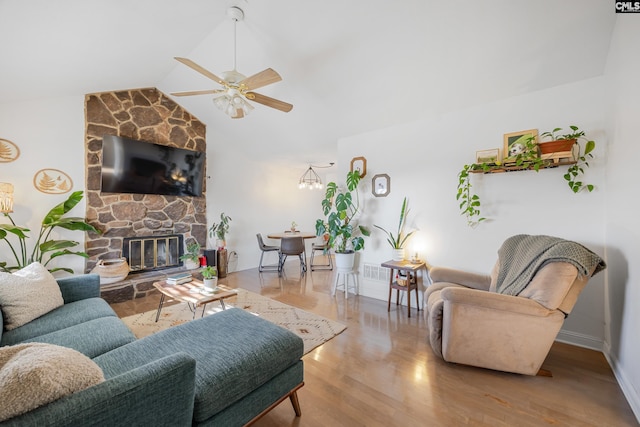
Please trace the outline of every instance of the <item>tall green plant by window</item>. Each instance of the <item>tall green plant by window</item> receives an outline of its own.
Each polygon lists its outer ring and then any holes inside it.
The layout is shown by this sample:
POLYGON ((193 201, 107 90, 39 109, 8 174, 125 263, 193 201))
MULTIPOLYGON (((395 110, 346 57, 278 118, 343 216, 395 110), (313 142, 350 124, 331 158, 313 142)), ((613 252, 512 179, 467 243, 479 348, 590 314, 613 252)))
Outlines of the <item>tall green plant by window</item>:
MULTIPOLYGON (((41 223, 40 232, 31 252, 28 251, 27 244, 29 229, 16 225, 12 217, 8 214, 3 214, 10 219, 11 224, 0 224, 0 239, 7 243, 15 259, 15 265, 8 266, 6 262, 0 262, 0 268, 6 272, 18 270, 33 262, 38 262, 46 266, 54 259, 61 256, 74 255, 88 258, 88 254, 82 251, 70 251, 80 243, 72 240, 57 240, 51 239, 51 233, 57 227, 74 231, 88 231, 100 233, 96 228, 84 221, 84 218, 76 217, 63 217, 83 199, 83 191, 76 191, 71 194, 67 200, 57 205, 46 214, 41 223), (18 240, 17 244, 11 242, 10 237, 14 237, 18 240)), ((50 272, 65 271, 74 274, 72 269, 63 267, 51 268, 50 272)))

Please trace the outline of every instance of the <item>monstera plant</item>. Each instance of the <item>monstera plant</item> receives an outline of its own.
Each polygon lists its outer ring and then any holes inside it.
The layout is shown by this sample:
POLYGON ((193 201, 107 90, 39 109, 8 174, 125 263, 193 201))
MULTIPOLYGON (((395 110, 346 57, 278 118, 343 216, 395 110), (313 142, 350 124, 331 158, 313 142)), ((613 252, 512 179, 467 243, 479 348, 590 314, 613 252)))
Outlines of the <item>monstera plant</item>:
MULTIPOLYGON (((88 231, 100 233, 96 228, 86 222, 84 218, 64 216, 77 205, 83 197, 83 191, 76 191, 71 194, 67 200, 57 205, 48 212, 42 220, 39 234, 31 251, 28 250, 27 240, 30 232, 28 228, 17 226, 13 219, 8 213, 3 214, 9 219, 10 224, 0 224, 0 239, 6 242, 15 260, 15 265, 10 265, 6 262, 0 262, 0 269, 6 272, 18 270, 33 262, 38 262, 46 266, 54 259, 61 256, 74 255, 89 258, 84 251, 74 251, 70 250, 80 243, 72 240, 54 240, 51 235, 56 227, 74 231, 88 231), (12 243, 13 238, 17 239, 17 243, 12 243)), ((73 269, 62 267, 51 268, 50 272, 65 271, 73 274, 73 269)))

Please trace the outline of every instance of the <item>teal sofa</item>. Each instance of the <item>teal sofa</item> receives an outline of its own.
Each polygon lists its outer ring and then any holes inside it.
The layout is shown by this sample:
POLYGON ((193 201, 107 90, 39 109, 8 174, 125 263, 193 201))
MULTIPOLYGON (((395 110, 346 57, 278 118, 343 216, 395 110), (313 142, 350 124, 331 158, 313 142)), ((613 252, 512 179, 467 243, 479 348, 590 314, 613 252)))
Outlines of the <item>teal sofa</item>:
POLYGON ((291 399, 296 415, 301 416, 296 392, 303 384, 303 346, 301 338, 287 330, 239 309, 233 308, 171 328, 138 340, 100 296, 99 276, 88 274, 58 280, 64 300, 64 305, 16 329, 1 332, 0 346, 31 342, 49 343, 72 348, 91 358, 104 371, 104 382, 8 420, 0 425, 17 426, 239 426, 251 423, 283 400, 291 399))

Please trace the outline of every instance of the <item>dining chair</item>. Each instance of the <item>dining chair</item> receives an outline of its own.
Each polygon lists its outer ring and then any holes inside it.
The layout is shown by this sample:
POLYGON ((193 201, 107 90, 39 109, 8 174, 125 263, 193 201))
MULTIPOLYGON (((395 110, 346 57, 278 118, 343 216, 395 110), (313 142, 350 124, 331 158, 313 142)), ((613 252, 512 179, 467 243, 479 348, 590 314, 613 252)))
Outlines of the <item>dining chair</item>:
POLYGON ((268 271, 280 271, 280 247, 273 245, 267 245, 265 244, 261 234, 258 233, 256 234, 259 247, 261 251, 261 255, 259 265, 259 272, 268 271), (278 264, 272 265, 263 265, 263 260, 265 252, 274 252, 278 253, 278 264))
POLYGON ((297 236, 295 237, 287 237, 281 239, 280 254, 280 266, 279 271, 282 271, 283 267, 288 255, 296 255, 299 257, 300 261, 301 272, 307 272, 306 259, 306 253, 304 241, 302 237, 297 236))
POLYGON ((313 242, 311 248, 310 267, 311 271, 320 270, 333 270, 333 263, 328 242, 323 239, 321 242, 313 242), (327 259, 327 264, 314 264, 316 251, 321 251, 325 255, 327 259))

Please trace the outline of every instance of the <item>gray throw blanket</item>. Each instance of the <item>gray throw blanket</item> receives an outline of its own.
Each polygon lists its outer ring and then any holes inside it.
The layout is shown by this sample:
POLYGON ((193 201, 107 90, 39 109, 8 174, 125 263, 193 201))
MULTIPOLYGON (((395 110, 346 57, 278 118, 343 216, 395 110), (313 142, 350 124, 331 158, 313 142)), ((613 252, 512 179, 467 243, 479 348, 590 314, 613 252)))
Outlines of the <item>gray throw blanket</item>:
POLYGON ((535 236, 529 235, 516 235, 507 239, 499 250, 500 268, 496 284, 496 293, 518 296, 530 282, 538 271, 547 264, 553 262, 565 262, 573 264, 581 275, 586 276, 593 275, 606 268, 605 262, 597 255, 580 244, 555 237, 540 235, 535 236))

